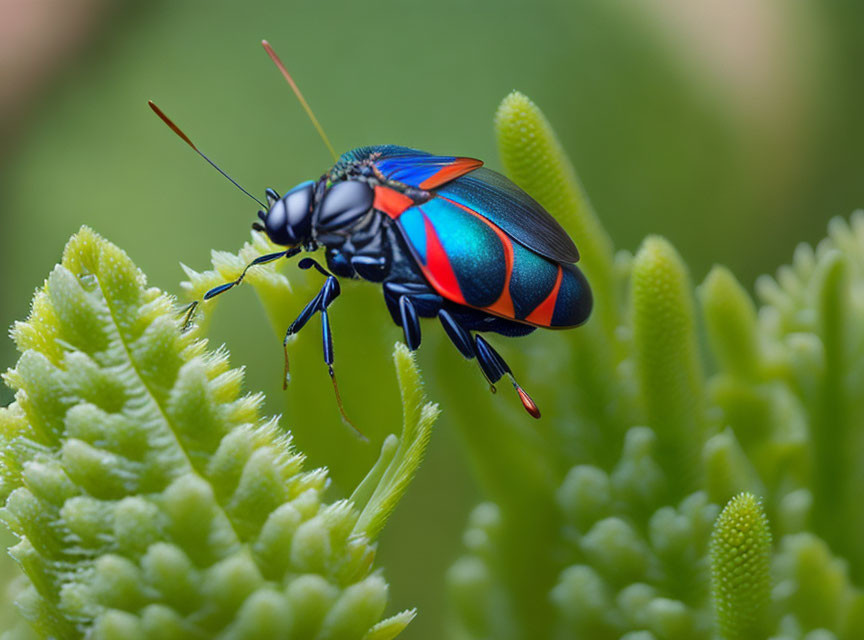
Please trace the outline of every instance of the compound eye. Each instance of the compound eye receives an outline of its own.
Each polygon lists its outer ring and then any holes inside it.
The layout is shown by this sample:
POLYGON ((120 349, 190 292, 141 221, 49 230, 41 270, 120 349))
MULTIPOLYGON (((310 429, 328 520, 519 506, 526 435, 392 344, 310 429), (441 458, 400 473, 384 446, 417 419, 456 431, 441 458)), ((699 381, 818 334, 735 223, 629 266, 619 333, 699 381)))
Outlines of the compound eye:
POLYGON ((336 182, 326 194, 321 205, 317 221, 317 227, 323 230, 332 230, 349 226, 369 211, 372 207, 374 199, 373 189, 366 183, 355 181, 336 182))
POLYGON ((265 230, 268 236, 275 244, 284 245, 288 245, 296 243, 296 239, 293 234, 287 223, 287 210, 283 200, 277 200, 266 214, 265 221, 265 230))
POLYGON ((265 228, 268 235, 274 243, 282 245, 293 245, 305 241, 310 236, 311 226, 311 210, 313 199, 314 182, 308 181, 299 185, 274 202, 266 215, 265 228))
POLYGON ((302 227, 308 227, 311 223, 310 216, 313 200, 314 186, 314 182, 310 181, 305 181, 286 193, 282 200, 285 204, 287 212, 287 222, 289 226, 295 228, 296 231, 302 234, 302 227))

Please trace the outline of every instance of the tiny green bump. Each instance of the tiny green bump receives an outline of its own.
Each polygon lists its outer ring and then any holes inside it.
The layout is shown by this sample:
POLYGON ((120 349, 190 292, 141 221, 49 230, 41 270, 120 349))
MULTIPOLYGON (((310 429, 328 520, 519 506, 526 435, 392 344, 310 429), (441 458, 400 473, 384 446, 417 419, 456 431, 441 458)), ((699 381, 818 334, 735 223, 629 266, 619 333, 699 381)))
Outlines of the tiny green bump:
POLYGON ((618 517, 610 517, 596 523, 583 537, 580 544, 583 551, 592 564, 618 580, 638 578, 643 577, 651 562, 649 548, 631 524, 618 517))
POLYGON ((620 591, 616 597, 616 604, 631 628, 645 628, 648 624, 648 608, 657 596, 656 588, 644 583, 633 583, 620 591))
POLYGON ((665 475, 656 458, 657 438, 653 430, 647 427, 633 427, 626 432, 622 456, 611 475, 611 481, 615 498, 624 500, 648 513, 655 508, 658 501, 666 493, 668 482, 665 475))
POLYGON ((237 553, 212 566, 202 575, 203 595, 212 602, 215 607, 222 610, 222 615, 226 616, 240 607, 243 601, 263 585, 264 581, 259 569, 253 560, 247 554, 237 553))
POLYGON ((583 531, 587 530, 593 523, 607 515, 612 505, 612 490, 609 476, 599 468, 589 465, 578 465, 569 471, 557 493, 557 501, 565 516, 583 531))
POLYGON ((155 543, 162 538, 165 521, 163 514, 159 511, 158 507, 148 500, 139 496, 133 496, 121 500, 114 511, 113 536, 117 546, 125 552, 134 555, 143 555, 150 545, 155 543))
POLYGON ((582 565, 567 567, 562 573, 556 585, 550 592, 550 598, 557 608, 561 616, 566 620, 580 628, 590 628, 598 624, 602 624, 611 608, 612 602, 608 587, 604 579, 591 567, 582 565))
POLYGON ((160 638, 160 640, 185 640, 196 635, 196 630, 176 611, 166 606, 159 604, 145 606, 140 613, 141 625, 145 632, 147 638, 160 638))
POLYGON ((274 638, 288 638, 291 625, 291 621, 285 595, 271 588, 265 588, 257 591, 244 601, 237 614, 235 620, 227 630, 226 637, 247 640, 268 640, 274 638))
POLYGON ((268 514, 284 502, 287 497, 284 481, 277 463, 278 452, 268 447, 264 447, 255 451, 246 462, 239 483, 228 504, 228 508, 235 520, 235 525, 246 538, 259 531, 268 514))
POLYGON ((331 608, 324 620, 322 627, 322 635, 333 640, 352 640, 356 638, 362 638, 380 618, 383 613, 387 599, 387 584, 380 575, 371 575, 360 582, 346 588, 331 608))
POLYGON ((292 637, 302 638, 315 637, 326 615, 338 597, 339 590, 324 578, 314 574, 303 574, 293 579, 286 590, 289 611, 292 619, 292 637))
POLYGON ((279 575, 287 569, 291 561, 291 551, 295 534, 302 521, 302 515, 292 503, 286 503, 271 512, 262 528, 259 536, 253 547, 253 551, 259 558, 266 575, 279 575))
POLYGON ((71 438, 63 443, 61 457, 63 465, 70 479, 88 493, 101 499, 119 499, 135 488, 136 480, 136 468, 129 460, 83 441, 71 438))
POLYGON ((771 568, 772 539, 767 518, 760 501, 751 493, 742 493, 730 500, 717 519, 711 539, 710 551, 712 572, 712 589, 718 630, 725 640, 755 640, 765 637, 767 611, 772 585, 771 568))
POLYGON ((112 554, 104 554, 94 564, 94 573, 89 580, 93 594, 100 602, 104 606, 126 610, 137 610, 146 602, 146 595, 142 587, 142 576, 139 567, 133 562, 125 557, 112 554))
POLYGON ((97 618, 90 635, 94 640, 147 640, 148 637, 139 618, 131 613, 118 610, 109 610, 97 618))
POLYGON ((76 496, 65 502, 59 513, 62 522, 74 536, 78 538, 80 544, 86 547, 98 548, 103 544, 112 530, 111 513, 111 508, 102 501, 89 496, 76 496))
POLYGON ((691 612, 682 601, 665 598, 656 598, 648 605, 646 613, 649 627, 659 637, 670 640, 690 640, 694 637, 695 621, 691 612))
POLYGON ((33 494, 55 506, 60 506, 77 493, 77 489, 58 462, 53 460, 45 459, 26 462, 22 472, 22 479, 24 484, 33 494))
POLYGON ((153 545, 148 549, 141 562, 144 579, 147 585, 160 593, 162 601, 181 612, 192 611, 199 601, 200 583, 201 579, 189 558, 183 551, 174 545, 162 542, 153 545))
POLYGON ((652 546, 658 554, 667 556, 681 553, 693 540, 693 532, 691 531, 689 518, 676 512, 675 508, 666 506, 656 511, 651 517, 649 523, 649 533, 652 546))
POLYGON ((301 572, 325 573, 332 551, 330 537, 330 533, 323 520, 320 516, 316 516, 304 522, 297 528, 292 542, 291 553, 291 562, 293 570, 301 572))
POLYGON ((293 506, 301 515, 304 520, 314 517, 320 510, 322 506, 319 492, 316 487, 309 487, 297 495, 291 502, 293 506))
POLYGON ((102 318, 102 312, 97 299, 82 288, 78 278, 66 268, 58 266, 51 273, 46 284, 46 290, 58 322, 63 328, 62 336, 64 341, 87 353, 97 353, 106 350, 110 338, 102 318))

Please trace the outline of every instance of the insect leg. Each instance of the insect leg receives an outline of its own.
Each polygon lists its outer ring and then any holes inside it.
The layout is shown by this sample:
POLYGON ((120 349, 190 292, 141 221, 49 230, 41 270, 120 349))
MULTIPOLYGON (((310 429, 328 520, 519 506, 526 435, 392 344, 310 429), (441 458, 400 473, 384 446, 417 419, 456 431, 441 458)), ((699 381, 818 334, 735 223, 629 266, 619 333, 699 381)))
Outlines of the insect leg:
POLYGON ((289 338, 299 332, 316 312, 325 310, 330 303, 337 298, 341 291, 338 281, 334 276, 329 276, 322 288, 316 295, 304 308, 288 328, 283 343, 283 347, 285 364, 283 382, 283 389, 287 387, 287 383, 289 379, 289 363, 287 346, 289 338))
POLYGON ((469 331, 456 321, 448 311, 442 308, 438 312, 438 317, 446 333, 455 346, 466 359, 471 359, 475 357, 475 352, 473 339, 469 331))
POLYGON ((484 374, 493 386, 504 374, 508 376, 518 394, 521 402, 528 413, 535 418, 540 418, 540 412, 537 406, 531 398, 517 382, 514 377, 510 368, 497 351, 480 335, 475 335, 475 350, 478 362, 484 374))
POLYGON ((271 262, 283 257, 290 257, 300 251, 290 252, 294 250, 287 250, 260 256, 255 259, 245 267, 238 278, 233 281, 225 283, 211 289, 205 293, 203 299, 208 300, 240 284, 243 280, 248 270, 254 266, 271 262))
MULTIPOLYGON (((220 285, 211 289, 204 294, 203 300, 208 300, 240 284, 243 280, 248 270, 254 266, 271 262, 283 257, 288 258, 292 257, 301 251, 301 247, 295 247, 287 250, 260 256, 255 259, 247 265, 236 280, 220 285)), ((186 329, 191 321, 195 311, 201 302, 197 300, 189 304, 184 311, 185 317, 182 329, 186 329)))
POLYGON ((401 326, 401 314, 399 308, 399 301, 402 296, 408 296, 414 298, 420 295, 431 293, 431 291, 427 285, 418 283, 405 283, 385 282, 382 288, 386 305, 396 326, 401 326))
POLYGON ((413 351, 417 349, 421 342, 421 329, 417 312, 409 297, 403 294, 399 299, 399 307, 400 317, 406 343, 410 350, 413 351))
MULTIPOLYGON (((287 384, 289 377, 289 362, 287 345, 289 338, 299 332, 317 311, 321 315, 322 329, 323 356, 333 386, 337 404, 342 418, 345 423, 357 432, 362 439, 366 440, 365 435, 354 425, 345 412, 333 366, 334 360, 334 353, 331 329, 329 319, 328 307, 341 294, 341 289, 337 279, 333 275, 328 275, 327 279, 319 292, 304 308, 287 330, 283 341, 284 363, 283 389, 287 388, 287 384)), ((323 272, 323 268, 309 258, 306 266, 300 268, 307 268, 314 266, 323 272)))
POLYGON ((321 311, 324 360, 328 367, 328 372, 333 385, 336 401, 343 421, 355 431, 363 441, 368 441, 364 434, 358 429, 348 417, 344 409, 333 366, 334 359, 331 328, 330 327, 328 311, 325 306, 321 311))

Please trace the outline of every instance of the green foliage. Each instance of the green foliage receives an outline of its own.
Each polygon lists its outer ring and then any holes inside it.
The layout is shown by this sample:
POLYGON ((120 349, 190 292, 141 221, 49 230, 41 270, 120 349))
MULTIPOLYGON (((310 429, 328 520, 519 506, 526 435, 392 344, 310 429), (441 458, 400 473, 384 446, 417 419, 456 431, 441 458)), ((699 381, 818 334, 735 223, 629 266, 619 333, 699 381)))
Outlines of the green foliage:
MULTIPOLYGON (((796 250, 792 265, 758 281, 756 302, 726 267, 716 267, 694 291, 687 265, 667 240, 649 236, 635 254, 615 253, 548 121, 531 101, 516 92, 505 99, 495 119, 505 169, 574 234, 596 297, 595 316, 580 330, 533 338, 534 350, 511 358, 529 386, 555 380, 551 416, 527 429, 523 415, 456 405, 452 412, 487 499, 473 510, 464 536, 465 552, 447 572, 453 612, 448 632, 457 639, 707 640, 715 637, 784 640, 854 640, 864 635, 864 512, 858 506, 864 466, 864 213, 832 222, 825 242, 796 250), (527 366, 542 355, 547 368, 527 366)), ((225 351, 209 351, 202 337, 215 303, 205 304, 190 331, 182 334, 170 299, 151 287, 122 252, 86 229, 77 234, 33 303, 30 319, 12 330, 22 357, 6 377, 16 401, 0 411, 0 494, 3 518, 19 539, 11 553, 26 577, 7 586, 36 633, 55 637, 394 638, 412 620, 413 610, 382 620, 388 585, 372 568, 376 538, 421 461, 438 408, 425 403, 413 357, 399 345, 394 354, 405 414, 402 435, 383 438, 379 459, 347 500, 327 501, 327 472, 305 468, 286 431, 259 416, 260 396, 241 395, 242 373, 229 368, 225 351)), ((187 271, 191 298, 235 276, 251 258, 274 249, 258 235, 236 255, 215 252, 213 271, 187 271)), ((276 330, 286 327, 291 286, 274 263, 248 273, 276 330)), ((6 637, 29 637, 32 628, 18 625, 6 637)))
MULTIPOLYGON (((290 434, 258 413, 263 397, 242 393, 243 371, 230 368, 225 350, 210 351, 198 328, 182 333, 173 301, 157 289, 147 287, 144 276, 121 251, 85 227, 68 242, 63 258, 34 297, 30 318, 11 331, 22 357, 4 379, 16 391, 15 402, 0 411, 2 517, 20 541, 9 551, 29 580, 17 598, 21 611, 41 636, 64 638, 315 638, 387 640, 399 634, 415 614, 410 610, 381 621, 388 595, 387 581, 372 569, 377 535, 420 462, 437 409, 424 402, 421 382, 411 355, 399 345, 394 355, 404 401, 405 423, 401 438, 388 438, 389 464, 368 481, 370 496, 361 503, 348 500, 326 502, 327 470, 303 470, 303 456, 292 447, 290 434)), ((264 269, 249 277, 270 303, 288 284, 264 269)))
POLYGON ((555 336, 559 365, 552 370, 561 411, 533 438, 518 427, 517 418, 502 417, 495 433, 523 450, 522 469, 544 461, 547 472, 540 483, 527 480, 536 505, 553 499, 554 516, 535 519, 519 489, 508 491, 509 460, 492 466, 479 445, 469 450, 491 500, 476 507, 465 534, 466 551, 447 574, 453 608, 451 626, 454 638, 567 638, 661 640, 755 637, 777 640, 853 639, 864 636, 864 547, 864 512, 856 502, 864 482, 864 313, 864 213, 831 223, 828 237, 815 249, 799 246, 792 265, 757 281, 758 306, 725 267, 715 267, 694 293, 687 267, 667 240, 649 236, 634 257, 622 251, 616 257, 545 117, 529 99, 515 92, 505 99, 495 121, 506 171, 559 219, 576 240, 597 301, 596 315, 581 329, 555 336), (716 598, 710 594, 713 571, 716 598))
POLYGON ((726 640, 734 640, 766 637, 765 625, 766 611, 771 589, 770 565, 772 541, 767 518, 758 499, 750 493, 743 493, 733 498, 722 511, 716 522, 710 545, 712 573, 712 588, 718 631, 726 640))

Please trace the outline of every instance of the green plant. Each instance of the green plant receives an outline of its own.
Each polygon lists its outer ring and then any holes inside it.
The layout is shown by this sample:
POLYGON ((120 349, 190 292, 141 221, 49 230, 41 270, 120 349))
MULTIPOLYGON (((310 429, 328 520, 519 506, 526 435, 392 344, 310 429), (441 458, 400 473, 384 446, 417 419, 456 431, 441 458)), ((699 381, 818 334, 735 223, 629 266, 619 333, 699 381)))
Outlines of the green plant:
MULTIPOLYGON (((230 368, 225 350, 209 351, 198 327, 183 333, 171 298, 146 284, 144 277, 123 252, 85 227, 68 242, 63 258, 34 298, 30 318, 11 331, 22 357, 4 379, 16 392, 15 402, 0 411, 0 472, 4 520, 20 540, 10 551, 30 582, 17 596, 21 611, 41 636, 63 638, 348 638, 382 640, 397 636, 415 614, 408 610, 381 621, 389 587, 380 573, 372 571, 376 537, 420 462, 438 408, 425 402, 414 360, 405 347, 397 344, 394 358, 403 396, 404 422, 401 437, 386 438, 380 460, 350 500, 326 502, 327 470, 303 470, 303 456, 292 448, 290 433, 258 414, 262 396, 242 394, 243 371, 230 368)), ((281 279, 264 269, 253 277, 265 301, 282 292, 266 288, 281 279)))
POLYGON ((553 371, 560 416, 537 437, 503 416, 482 435, 508 440, 497 448, 521 453, 488 460, 476 435, 465 433, 472 459, 491 501, 475 508, 465 535, 466 551, 449 572, 454 638, 620 638, 628 640, 711 638, 858 638, 864 636, 864 595, 859 587, 864 576, 864 512, 856 502, 864 485, 861 461, 864 451, 864 213, 830 223, 829 237, 815 249, 799 246, 792 266, 781 268, 776 279, 762 277, 757 284, 760 309, 726 268, 715 267, 694 294, 686 265, 667 240, 649 236, 635 255, 614 252, 549 124, 537 107, 520 93, 506 97, 495 120, 502 159, 509 175, 544 205, 575 237, 597 302, 594 318, 583 328, 554 337, 570 346, 558 351, 553 371), (751 542, 732 536, 732 512, 752 518, 751 542), (709 553, 713 527, 715 592, 712 599, 709 553), (740 586, 732 597, 720 587, 734 576, 740 586), (764 498, 764 511, 748 496, 733 498, 743 490, 764 498), (720 506, 733 499, 719 520, 720 506))
MULTIPOLYGON (((635 255, 614 251, 549 124, 534 104, 516 92, 505 99, 495 121, 506 171, 559 219, 577 240, 596 299, 594 318, 579 330, 532 338, 530 352, 511 358, 530 388, 545 389, 551 416, 527 429, 523 414, 455 404, 451 413, 488 500, 474 508, 465 535, 466 552, 447 572, 452 606, 449 635, 459 640, 545 638, 652 640, 743 638, 850 640, 863 636, 864 511, 855 504, 864 479, 864 315, 864 213, 830 223, 829 237, 816 248, 799 246, 792 265, 758 281, 759 307, 726 268, 716 266, 694 293, 687 266, 668 241, 649 236, 635 255)), ((386 639, 399 633, 414 613, 404 612, 380 622, 388 585, 371 567, 375 538, 419 463, 437 410, 423 403, 417 370, 403 346, 395 350, 406 415, 401 438, 386 438, 378 462, 348 500, 325 503, 326 472, 305 471, 284 430, 258 417, 259 396, 240 396, 241 373, 228 368, 225 351, 209 352, 203 339, 212 304, 189 333, 180 333, 170 299, 150 288, 123 253, 85 228, 71 240, 63 259, 34 300, 31 318, 12 330, 22 358, 5 379, 17 391, 15 403, 0 411, 0 474, 5 520, 21 540, 11 551, 30 581, 13 585, 25 616, 42 635, 110 637, 293 637, 386 639)), ((272 249, 259 237, 235 255, 216 252, 212 271, 188 272, 190 297, 235 276, 249 258, 272 249)), ((271 265, 248 274, 275 328, 284 327, 289 281, 271 265)), ((29 633, 20 624, 9 635, 29 633)))

